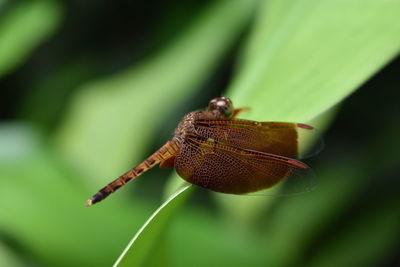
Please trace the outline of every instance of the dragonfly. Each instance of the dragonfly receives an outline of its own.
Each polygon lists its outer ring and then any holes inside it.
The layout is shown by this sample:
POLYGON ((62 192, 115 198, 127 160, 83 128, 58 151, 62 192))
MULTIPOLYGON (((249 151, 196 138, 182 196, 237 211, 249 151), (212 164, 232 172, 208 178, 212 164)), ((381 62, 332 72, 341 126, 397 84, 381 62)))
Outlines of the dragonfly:
POLYGON ((284 122, 263 122, 241 119, 236 116, 249 108, 234 108, 231 100, 226 97, 218 97, 211 100, 206 110, 190 112, 183 119, 175 130, 174 136, 155 152, 138 165, 122 175, 101 189, 86 202, 87 207, 101 201, 143 173, 157 165, 163 168, 174 167, 179 176, 188 182, 197 186, 217 192, 231 194, 249 194, 268 189, 283 181, 305 181, 303 190, 307 190, 314 185, 312 172, 309 166, 299 160, 302 156, 300 149, 300 133, 306 133, 306 135, 315 135, 314 128, 308 124, 284 122))

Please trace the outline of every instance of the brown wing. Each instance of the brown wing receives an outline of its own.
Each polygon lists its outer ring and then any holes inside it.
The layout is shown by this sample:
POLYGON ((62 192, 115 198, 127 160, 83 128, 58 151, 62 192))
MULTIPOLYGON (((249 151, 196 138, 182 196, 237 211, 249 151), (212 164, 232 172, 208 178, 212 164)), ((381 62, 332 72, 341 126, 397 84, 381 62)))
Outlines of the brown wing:
MULTIPOLYGON (((198 120, 195 125, 196 134, 206 139, 214 140, 218 143, 236 147, 264 152, 292 158, 303 158, 308 156, 301 154, 306 150, 302 147, 305 142, 300 142, 300 139, 304 139, 316 134, 314 128, 304 124, 280 122, 261 122, 237 119, 230 120, 198 120)), ((313 149, 312 154, 321 149, 322 145, 319 145, 313 149)))
POLYGON ((312 186, 312 174, 308 166, 303 163, 293 159, 261 152, 227 146, 208 140, 208 141, 195 136, 191 136, 186 138, 175 160, 175 168, 178 174, 184 179, 193 184, 218 192, 234 194, 243 194, 257 191, 271 187, 283 179, 292 180, 299 180, 299 183, 292 183, 300 186, 290 193, 303 192, 312 186))

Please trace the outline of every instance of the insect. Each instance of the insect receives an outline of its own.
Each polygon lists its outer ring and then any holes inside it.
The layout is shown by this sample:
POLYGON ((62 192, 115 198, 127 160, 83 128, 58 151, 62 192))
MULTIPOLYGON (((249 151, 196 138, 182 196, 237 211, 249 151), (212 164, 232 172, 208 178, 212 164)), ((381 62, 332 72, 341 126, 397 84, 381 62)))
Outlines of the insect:
POLYGON ((235 117, 247 108, 234 109, 232 102, 229 98, 219 97, 211 100, 206 111, 195 111, 186 115, 176 129, 173 137, 154 153, 137 166, 125 173, 93 195, 85 204, 89 206, 100 201, 146 171, 159 164, 161 168, 173 166, 180 177, 192 184, 217 192, 233 194, 244 194, 270 188, 282 180, 300 180, 310 175, 310 168, 305 164, 297 160, 300 156, 299 147, 299 132, 303 131, 313 133, 313 127, 305 124, 281 122, 262 122, 240 119, 235 117))

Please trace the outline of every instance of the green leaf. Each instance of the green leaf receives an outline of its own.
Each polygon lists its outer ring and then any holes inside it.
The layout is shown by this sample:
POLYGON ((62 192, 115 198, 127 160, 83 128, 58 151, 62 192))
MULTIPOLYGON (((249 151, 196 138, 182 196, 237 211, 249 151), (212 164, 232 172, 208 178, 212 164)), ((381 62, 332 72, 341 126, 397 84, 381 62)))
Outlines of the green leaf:
POLYGON ((249 106, 252 110, 251 118, 262 120, 277 120, 307 122, 319 115, 341 101, 395 57, 400 52, 400 25, 397 20, 400 9, 400 2, 396 0, 366 0, 334 1, 326 0, 318 1, 308 0, 302 1, 280 0, 264 1, 243 55, 240 69, 228 91, 236 104, 249 106))
POLYGON ((61 21, 62 15, 62 9, 60 5, 57 1, 37 0, 39 1, 23 1, 16 4, 0 19, 0 78, 13 70, 23 63, 36 47, 50 36, 55 30, 61 21))
POLYGON ((163 233, 167 225, 172 219, 174 215, 184 203, 186 198, 189 196, 191 185, 185 185, 167 199, 152 215, 140 229, 133 238, 113 266, 142 266, 147 257, 153 257, 155 256, 150 254, 156 243, 160 241, 163 233))

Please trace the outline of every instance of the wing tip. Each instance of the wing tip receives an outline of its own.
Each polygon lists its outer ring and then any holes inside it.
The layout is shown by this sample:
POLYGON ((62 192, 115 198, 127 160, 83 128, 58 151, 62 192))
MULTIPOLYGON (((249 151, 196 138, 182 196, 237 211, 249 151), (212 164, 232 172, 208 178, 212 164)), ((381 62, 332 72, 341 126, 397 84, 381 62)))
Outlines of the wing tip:
POLYGON ((304 129, 312 130, 315 128, 311 126, 310 125, 299 123, 297 123, 297 126, 304 129))
POLYGON ((309 168, 308 165, 305 164, 300 161, 291 159, 287 161, 292 164, 297 166, 298 167, 302 168, 303 169, 307 169, 309 168))

